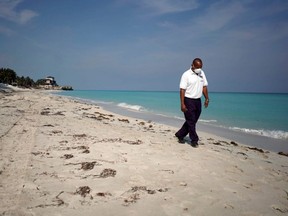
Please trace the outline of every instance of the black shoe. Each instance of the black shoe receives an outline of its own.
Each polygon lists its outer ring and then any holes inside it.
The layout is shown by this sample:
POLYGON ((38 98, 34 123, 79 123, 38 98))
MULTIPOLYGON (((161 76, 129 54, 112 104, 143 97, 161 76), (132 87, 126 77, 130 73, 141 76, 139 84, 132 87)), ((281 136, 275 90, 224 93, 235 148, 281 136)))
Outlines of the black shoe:
POLYGON ((185 142, 184 138, 179 137, 175 135, 178 139, 178 143, 184 144, 185 142))
POLYGON ((191 141, 191 146, 195 148, 198 148, 199 146, 197 141, 193 141, 192 143, 191 141))

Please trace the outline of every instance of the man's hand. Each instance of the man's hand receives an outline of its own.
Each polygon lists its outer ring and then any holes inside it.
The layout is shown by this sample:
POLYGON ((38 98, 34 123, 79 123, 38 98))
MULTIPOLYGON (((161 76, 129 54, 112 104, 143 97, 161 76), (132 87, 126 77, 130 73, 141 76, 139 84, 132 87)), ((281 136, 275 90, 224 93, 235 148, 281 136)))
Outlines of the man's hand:
POLYGON ((187 90, 183 89, 180 88, 180 97, 181 107, 181 111, 185 113, 188 109, 186 107, 184 101, 185 95, 185 91, 187 90))
POLYGON ((188 109, 186 108, 185 104, 181 104, 181 111, 185 113, 188 109))
POLYGON ((205 108, 207 108, 209 104, 209 99, 206 99, 204 103, 205 108))
POLYGON ((203 92, 205 99, 204 105, 206 109, 207 108, 209 104, 208 90, 207 86, 204 86, 203 88, 203 92))

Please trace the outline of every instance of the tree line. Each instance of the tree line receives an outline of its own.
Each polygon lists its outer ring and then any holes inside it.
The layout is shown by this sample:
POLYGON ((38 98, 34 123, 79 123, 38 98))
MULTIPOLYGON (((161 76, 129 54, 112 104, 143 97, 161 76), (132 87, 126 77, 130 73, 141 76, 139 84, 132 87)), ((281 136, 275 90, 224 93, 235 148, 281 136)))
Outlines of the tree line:
POLYGON ((36 87, 40 85, 45 85, 45 81, 44 79, 40 79, 35 82, 35 81, 28 76, 27 77, 21 76, 21 77, 17 75, 17 73, 13 70, 9 68, 0 68, 0 83, 2 83, 16 86, 28 88, 32 87, 36 87))

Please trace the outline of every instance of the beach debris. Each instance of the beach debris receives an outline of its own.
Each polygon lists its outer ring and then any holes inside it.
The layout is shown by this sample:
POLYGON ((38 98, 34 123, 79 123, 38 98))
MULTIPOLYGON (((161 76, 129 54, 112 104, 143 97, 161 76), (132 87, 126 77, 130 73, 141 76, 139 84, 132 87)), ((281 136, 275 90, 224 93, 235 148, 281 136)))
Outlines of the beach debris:
POLYGON ((35 157, 36 156, 40 154, 44 154, 41 152, 31 152, 31 155, 32 153, 35 157))
POLYGON ((111 143, 117 142, 126 143, 132 145, 139 145, 143 143, 141 140, 132 141, 130 140, 122 140, 122 138, 113 138, 109 139, 105 139, 98 141, 101 142, 113 142, 111 143))
POLYGON ((35 155, 33 156, 42 155, 50 155, 50 153, 48 152, 41 152, 37 151, 39 152, 31 152, 31 154, 35 155))
POLYGON ((99 112, 95 112, 93 113, 98 114, 102 116, 114 117, 114 115, 110 114, 104 114, 99 112))
POLYGON ((59 111, 55 113, 51 113, 50 111, 46 111, 51 109, 47 108, 45 109, 43 110, 45 111, 41 111, 40 114, 43 115, 57 115, 66 116, 62 113, 65 111, 59 111))
POLYGON ((83 113, 83 114, 85 117, 90 118, 101 121, 104 120, 110 120, 111 116, 112 117, 114 116, 110 114, 105 114, 98 112, 94 112, 94 114, 88 113, 83 113), (95 114, 97 115, 99 116, 95 116, 95 114))
POLYGON ((89 108, 81 108, 82 110, 86 110, 86 111, 91 109, 91 107, 87 107, 89 108))
POLYGON ((96 163, 95 161, 93 162, 82 162, 81 165, 81 169, 86 170, 92 170, 94 167, 96 163))
POLYGON ((139 145, 143 143, 141 140, 137 140, 135 141, 124 141, 127 143, 131 145, 139 145))
POLYGON ((105 120, 110 120, 110 118, 106 117, 103 115, 95 116, 91 114, 87 115, 87 113, 85 117, 93 119, 100 121, 105 120))
POLYGON ((91 177, 102 178, 115 177, 116 173, 117 173, 116 170, 110 169, 105 169, 98 175, 92 175, 82 176, 82 179, 87 179, 85 178, 91 177))
POLYGON ((87 146, 85 146, 81 145, 83 146, 72 147, 72 149, 85 150, 90 148, 87 146))
MULTIPOLYGON (((248 149, 260 152, 261 153, 265 153, 264 150, 262 149, 260 149, 256 147, 247 147, 248 149)), ((268 151, 266 153, 270 153, 268 151)))
POLYGON ((114 177, 115 177, 115 176, 117 172, 116 170, 111 169, 107 168, 109 169, 105 169, 100 173, 99 177, 101 178, 114 177))
POLYGON ((58 112, 51 114, 53 115, 57 115, 66 116, 62 113, 65 111, 58 111, 58 112))
POLYGON ((104 197, 108 196, 112 196, 112 194, 108 192, 99 192, 95 194, 98 196, 104 197))
POLYGON ((147 187, 145 186, 136 186, 132 187, 129 191, 134 192, 138 192, 136 191, 142 190, 146 191, 147 189, 147 187))
POLYGON ((82 196, 83 197, 87 197, 85 196, 91 192, 91 190, 89 186, 81 186, 83 187, 79 187, 74 194, 78 194, 82 196))
POLYGON ((142 126, 146 125, 145 124, 145 122, 139 122, 138 124, 142 126))
POLYGON ((75 134, 74 133, 73 138, 84 138, 88 136, 85 134, 75 134))
POLYGON ((49 111, 43 111, 39 114, 43 115, 47 115, 51 112, 49 111))
MULTIPOLYGON (((222 146, 224 146, 224 144, 227 145, 231 145, 238 146, 238 144, 236 142, 232 141, 230 143, 226 141, 216 141, 211 144, 222 146)), ((211 138, 209 139, 207 139, 213 141, 213 139, 211 138)))
POLYGON ((213 142, 214 146, 215 145, 223 146, 220 142, 213 142))
POLYGON ((47 125, 43 125, 43 127, 54 127, 54 126, 50 124, 45 124, 47 125))
POLYGON ((53 130, 52 133, 55 134, 62 134, 63 132, 59 130, 53 130))
POLYGON ((282 213, 287 213, 288 212, 288 208, 276 206, 272 206, 273 209, 278 211, 282 213))
POLYGON ((128 119, 119 119, 118 117, 118 121, 128 123, 130 123, 128 119))
POLYGON ((186 182, 180 182, 179 186, 180 184, 180 186, 184 186, 184 187, 188 185, 186 182))
POLYGON ((70 147, 66 147, 65 150, 75 149, 82 150, 83 150, 82 153, 86 153, 86 154, 90 153, 89 148, 88 146, 85 146, 81 145, 83 146, 70 147))
POLYGON ((236 153, 244 156, 246 156, 247 159, 248 155, 246 153, 242 152, 238 152, 236 153))
POLYGON ((166 188, 154 189, 149 189, 145 186, 133 186, 131 189, 124 193, 132 193, 131 195, 124 199, 124 204, 122 205, 126 206, 131 205, 129 204, 136 203, 140 198, 140 193, 138 192, 146 192, 148 194, 152 195, 157 193, 158 192, 166 192, 170 189, 166 188))
POLYGON ((28 209, 38 208, 53 207, 51 206, 56 207, 57 207, 61 206, 65 204, 65 202, 61 199, 58 197, 63 193, 65 192, 63 191, 62 191, 51 201, 56 203, 46 204, 42 204, 32 207, 28 207, 28 209))
POLYGON ((278 154, 284 156, 288 157, 288 152, 278 152, 278 154))
POLYGON ((145 186, 135 186, 131 188, 128 192, 134 192, 141 191, 145 191, 149 194, 154 194, 158 191, 159 192, 166 192, 170 189, 166 188, 155 189, 151 190, 153 189, 149 189, 145 186))
POLYGON ((81 168, 79 169, 87 170, 91 170, 95 167, 93 166, 100 166, 101 164, 96 161, 91 161, 93 162, 88 162, 72 163, 68 163, 64 165, 77 165, 81 164, 81 168))
POLYGON ((72 154, 64 154, 62 158, 69 159, 70 159, 74 157, 72 154))
POLYGON ((65 192, 63 191, 61 191, 55 198, 53 201, 57 203, 57 206, 60 206, 65 204, 63 200, 58 197, 63 193, 65 192))
MULTIPOLYGON (((148 131, 153 132, 155 133, 155 131, 153 131, 153 125, 151 124, 142 128, 148 131)), ((143 124, 143 126, 144 126, 144 125, 143 124)))
POLYGON ((128 198, 124 199, 124 204, 122 205, 127 206, 128 206, 132 203, 136 203, 138 199, 139 200, 140 199, 140 195, 137 193, 130 195, 128 198))
POLYGON ((160 192, 166 192, 170 189, 168 188, 161 188, 156 191, 160 192))
POLYGON ((81 153, 89 154, 91 152, 87 149, 86 149, 81 153))

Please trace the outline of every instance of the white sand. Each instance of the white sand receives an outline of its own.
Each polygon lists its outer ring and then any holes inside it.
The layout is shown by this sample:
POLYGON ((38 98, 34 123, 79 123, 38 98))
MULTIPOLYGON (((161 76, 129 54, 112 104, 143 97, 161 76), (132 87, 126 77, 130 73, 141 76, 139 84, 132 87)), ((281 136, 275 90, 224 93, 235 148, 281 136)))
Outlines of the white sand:
POLYGON ((200 133, 201 140, 199 148, 196 149, 187 144, 178 144, 174 136, 176 128, 113 114, 106 111, 97 106, 39 92, 30 91, 5 94, 0 93, 0 116, 1 120, 0 135, 0 215, 65 215, 69 216, 88 215, 143 215, 168 216, 183 215, 288 215, 288 157, 238 144, 231 144, 231 141, 210 134, 200 133))

